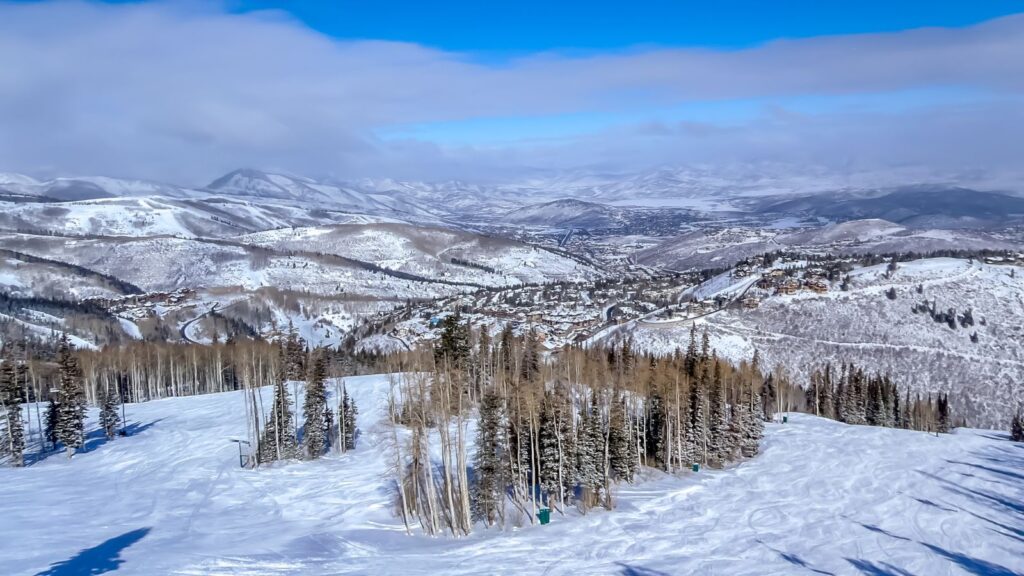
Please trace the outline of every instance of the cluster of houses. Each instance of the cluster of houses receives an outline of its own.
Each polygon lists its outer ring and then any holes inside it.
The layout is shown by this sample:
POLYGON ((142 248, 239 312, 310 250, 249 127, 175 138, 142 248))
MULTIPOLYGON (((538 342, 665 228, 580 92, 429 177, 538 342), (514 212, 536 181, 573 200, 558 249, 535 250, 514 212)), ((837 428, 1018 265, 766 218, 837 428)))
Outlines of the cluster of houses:
MULTIPOLYGON (((802 279, 792 276, 782 269, 774 269, 764 272, 755 286, 760 289, 779 295, 791 295, 805 289, 818 293, 827 293, 829 289, 828 274, 824 269, 816 268, 810 268, 804 272, 802 279)), ((747 307, 756 307, 756 305, 751 306, 746 302, 742 303, 747 307)))
POLYGON ((552 349, 567 343, 581 342, 604 328, 636 318, 665 306, 684 287, 685 281, 669 276, 664 277, 626 278, 587 285, 566 284, 539 286, 525 286, 465 294, 419 305, 411 321, 392 323, 391 335, 409 341, 431 338, 429 332, 436 331, 447 312, 458 310, 474 327, 509 324, 517 331, 529 327, 552 349), (417 327, 407 326, 415 322, 417 327))
POLYGON ((136 319, 141 319, 157 315, 158 309, 164 310, 178 308, 186 304, 191 305, 196 299, 195 289, 184 288, 171 292, 155 292, 126 296, 115 299, 94 299, 113 314, 136 319))

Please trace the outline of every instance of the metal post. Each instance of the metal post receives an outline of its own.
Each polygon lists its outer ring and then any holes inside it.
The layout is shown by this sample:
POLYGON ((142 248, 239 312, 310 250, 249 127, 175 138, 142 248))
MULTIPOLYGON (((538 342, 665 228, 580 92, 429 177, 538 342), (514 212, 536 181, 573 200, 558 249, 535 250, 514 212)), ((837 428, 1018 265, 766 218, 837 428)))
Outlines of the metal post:
POLYGON ((233 439, 228 440, 238 444, 239 454, 239 460, 240 468, 245 468, 244 454, 243 453, 242 444, 245 444, 247 446, 251 446, 250 442, 245 440, 233 439))

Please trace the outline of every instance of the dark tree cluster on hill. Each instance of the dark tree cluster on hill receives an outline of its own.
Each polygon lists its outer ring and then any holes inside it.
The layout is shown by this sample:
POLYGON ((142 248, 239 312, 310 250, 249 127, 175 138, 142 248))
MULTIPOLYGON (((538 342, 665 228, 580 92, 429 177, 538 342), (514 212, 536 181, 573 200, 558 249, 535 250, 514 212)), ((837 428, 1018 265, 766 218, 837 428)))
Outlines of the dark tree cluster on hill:
POLYGON ((806 392, 804 410, 809 413, 851 424, 871 425, 934 432, 949 432, 952 427, 952 418, 947 395, 923 398, 919 394, 912 399, 908 390, 901 396, 896 383, 887 375, 871 374, 852 364, 842 364, 838 371, 828 364, 813 372, 806 392))
POLYGON ((939 310, 936 301, 923 300, 922 302, 912 305, 911 312, 916 314, 921 313, 927 313, 936 323, 944 323, 954 330, 958 327, 963 328, 973 327, 976 323, 971 309, 965 310, 962 314, 958 314, 956 308, 951 307, 945 310, 939 310))
POLYGON ((26 363, 16 357, 12 350, 6 350, 0 365, 0 458, 6 458, 10 466, 19 467, 24 465, 25 437, 25 425, 22 406, 27 397, 28 385, 28 369, 26 363))
POLYGON ((1010 435, 1011 440, 1015 442, 1024 442, 1024 412, 1019 408, 1011 422, 1010 435))
POLYGON ((754 362, 734 366, 716 357, 705 336, 700 340, 693 331, 688 349, 663 358, 635 353, 627 341, 609 350, 564 347, 551 356, 542 352, 541 335, 529 329, 517 336, 508 325, 495 339, 485 332, 474 334, 453 314, 434 350, 404 353, 393 358, 408 375, 397 380, 392 407, 393 420, 412 429, 410 442, 396 446, 398 504, 408 525, 416 521, 427 533, 467 534, 477 520, 488 526, 533 521, 536 510, 545 506, 562 513, 572 506, 584 513, 595 507, 613 508, 613 486, 632 481, 645 465, 671 472, 689 470, 694 464, 719 467, 738 459, 756 455, 763 430, 763 391, 766 380, 754 362), (430 465, 426 439, 430 427, 436 429, 442 441, 441 479, 430 465), (462 463, 468 442, 475 442, 472 481, 462 463), (464 431, 467 416, 476 410, 480 418, 475 439, 464 431))

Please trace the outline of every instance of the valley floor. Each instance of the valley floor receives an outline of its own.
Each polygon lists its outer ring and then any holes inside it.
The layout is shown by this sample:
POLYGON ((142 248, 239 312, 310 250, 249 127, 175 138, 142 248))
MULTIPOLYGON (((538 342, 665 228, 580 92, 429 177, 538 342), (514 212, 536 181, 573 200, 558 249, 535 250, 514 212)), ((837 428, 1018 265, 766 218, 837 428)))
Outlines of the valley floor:
POLYGON ((400 519, 392 515, 387 444, 390 435, 383 419, 389 385, 385 375, 346 379, 348 389, 360 407, 361 445, 352 453, 255 471, 239 469, 234 438, 245 438, 240 393, 161 400, 127 407, 135 434, 108 443, 93 437, 89 451, 70 460, 57 453, 24 469, 0 469, 0 574, 125 574, 625 574, 729 574, 1010 575, 1024 573, 1024 444, 1012 444, 1000 433, 965 429, 941 438, 915 432, 845 425, 804 415, 792 415, 788 424, 769 424, 761 456, 724 471, 709 471, 678 477, 652 472, 643 483, 618 488, 616 511, 553 517, 551 524, 512 531, 482 530, 462 539, 407 536, 400 519))

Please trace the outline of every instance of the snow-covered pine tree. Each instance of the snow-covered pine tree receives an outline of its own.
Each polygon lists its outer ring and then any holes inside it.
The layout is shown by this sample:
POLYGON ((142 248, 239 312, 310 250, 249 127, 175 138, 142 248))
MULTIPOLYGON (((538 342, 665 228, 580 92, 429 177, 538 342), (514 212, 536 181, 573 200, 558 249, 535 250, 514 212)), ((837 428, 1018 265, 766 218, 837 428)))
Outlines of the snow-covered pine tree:
POLYGON ((610 408, 609 423, 609 465, 612 473, 617 480, 632 482, 636 468, 636 458, 631 433, 632 425, 627 411, 625 399, 620 392, 615 392, 610 408))
POLYGON ((728 427, 728 419, 724 385, 722 375, 722 368, 719 359, 714 356, 713 361, 712 377, 708 401, 709 408, 708 417, 709 442, 708 442, 710 459, 716 463, 723 463, 730 458, 732 450, 729 442, 728 427))
POLYGON ((524 335, 522 343, 522 354, 520 364, 520 377, 523 382, 533 382, 539 374, 541 360, 539 346, 539 335, 532 329, 524 335))
POLYGON ((326 359, 322 350, 317 350, 309 367, 307 378, 303 412, 305 421, 303 437, 303 446, 305 458, 315 460, 322 456, 326 448, 329 429, 326 425, 324 416, 327 403, 325 383, 326 371, 326 359))
POLYGON ((949 408, 948 397, 948 393, 946 394, 939 394, 937 401, 937 431, 941 433, 949 433, 952 427, 952 420, 949 408))
POLYGON ((601 501, 601 489, 603 485, 603 433, 596 398, 592 396, 589 408, 585 406, 582 410, 577 447, 577 471, 578 481, 583 493, 581 508, 584 512, 601 501))
POLYGON ((347 393, 347 389, 343 385, 342 390, 342 400, 339 409, 339 418, 341 426, 342 436, 341 441, 342 451, 354 450, 356 446, 357 426, 356 418, 358 411, 355 403, 347 393))
POLYGON ((58 441, 57 428, 59 409, 59 404, 56 396, 51 394, 48 404, 45 419, 45 428, 44 432, 45 442, 49 444, 49 450, 56 450, 58 441))
POLYGON ((0 454, 5 454, 8 458, 9 464, 14 467, 20 467, 24 465, 24 450, 25 446, 23 417, 22 413, 23 389, 19 380, 19 372, 12 360, 8 357, 0 366, 0 421, 3 425, 2 434, 2 445, 0 445, 0 454))
POLYGON ((665 443, 670 441, 665 437, 666 417, 664 400, 652 377, 652 381, 649 385, 649 393, 645 403, 646 412, 645 419, 646 425, 644 429, 643 444, 646 450, 645 457, 647 462, 651 464, 660 463, 664 465, 663 456, 665 452, 665 443))
POLYGON ((305 352, 306 344, 304 340, 300 337, 291 320, 289 320, 287 337, 284 344, 283 357, 285 373, 283 379, 288 381, 301 380, 305 375, 305 352))
POLYGON ((503 462, 506 449, 504 445, 505 429, 502 399, 494 388, 484 391, 481 399, 474 460, 474 483, 472 491, 472 505, 474 517, 490 526, 503 520, 505 488, 508 484, 507 469, 503 462))
POLYGON ((1024 442, 1024 412, 1019 407, 1016 413, 1012 420, 1010 430, 1010 435, 1011 441, 1018 442, 1024 442))
POLYGON ((847 396, 845 372, 845 366, 842 375, 837 384, 834 399, 834 419, 841 422, 847 422, 847 396))
POLYGON ((120 423, 120 417, 118 411, 118 398, 105 386, 101 386, 99 392, 99 396, 98 400, 101 408, 99 416, 99 424, 108 439, 114 439, 117 433, 117 429, 120 423))
POLYGON ((746 384, 739 384, 739 391, 734 391, 734 401, 731 407, 731 417, 728 430, 729 443, 734 455, 738 453, 742 454, 742 447, 747 434, 746 429, 750 422, 748 396, 747 398, 746 384))
POLYGON ((470 356, 469 329, 468 324, 463 323, 460 312, 456 311, 443 319, 441 335, 434 349, 435 361, 438 366, 445 366, 453 370, 465 370, 470 356))
POLYGON ((696 322, 691 327, 689 342, 684 359, 684 365, 685 373, 692 379, 698 378, 698 357, 696 335, 696 322))
POLYGON ((881 426, 883 407, 881 386, 877 379, 869 378, 865 385, 866 394, 865 405, 865 420, 867 424, 872 425, 881 426))
MULTIPOLYGON (((694 462, 698 461, 706 465, 708 453, 708 429, 705 408, 706 392, 710 386, 710 369, 709 362, 702 360, 699 370, 699 377, 690 382, 689 393, 689 414, 690 418, 687 429, 687 443, 694 459, 694 462)), ((689 462, 682 463, 688 466, 689 462)))
POLYGON ((84 423, 86 407, 86 402, 81 370, 77 358, 73 353, 73 348, 65 334, 61 339, 58 351, 58 365, 59 377, 58 402, 56 418, 55 433, 57 440, 64 445, 69 459, 80 448, 84 445, 84 423))
POLYGON ((294 434, 292 403, 286 382, 287 366, 282 364, 280 372, 274 383, 274 396, 270 415, 264 428, 258 452, 258 461, 262 464, 285 459, 297 458, 298 454, 297 441, 294 434))
POLYGON ((740 429, 739 445, 741 453, 744 457, 752 457, 758 454, 760 441, 763 435, 764 423, 762 416, 762 402, 759 394, 752 385, 745 385, 740 418, 742 422, 740 429))
POLYGON ((844 411, 845 411, 843 421, 849 424, 860 425, 866 424, 866 396, 864 388, 864 377, 863 372, 850 365, 846 372, 845 396, 843 401, 844 411))
POLYGON ((910 429, 914 428, 914 414, 912 408, 912 403, 910 397, 909 387, 905 394, 902 407, 901 422, 901 427, 905 429, 910 429))
POLYGON ((564 504, 562 455, 561 448, 563 443, 557 415, 556 401, 552 392, 547 392, 541 407, 538 435, 539 451, 539 472, 538 483, 547 499, 547 505, 557 509, 564 504))

